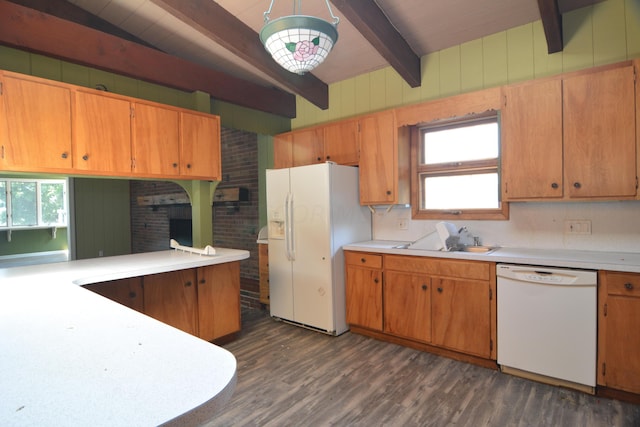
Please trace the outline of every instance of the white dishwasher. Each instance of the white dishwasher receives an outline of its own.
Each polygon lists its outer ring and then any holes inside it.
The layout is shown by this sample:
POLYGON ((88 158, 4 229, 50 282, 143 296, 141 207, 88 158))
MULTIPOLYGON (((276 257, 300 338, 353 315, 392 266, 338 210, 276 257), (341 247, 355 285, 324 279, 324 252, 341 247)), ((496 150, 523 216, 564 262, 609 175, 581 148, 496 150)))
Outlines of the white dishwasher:
POLYGON ((574 388, 594 394, 596 383, 597 323, 597 271, 497 264, 497 360, 503 372, 557 385, 574 388))

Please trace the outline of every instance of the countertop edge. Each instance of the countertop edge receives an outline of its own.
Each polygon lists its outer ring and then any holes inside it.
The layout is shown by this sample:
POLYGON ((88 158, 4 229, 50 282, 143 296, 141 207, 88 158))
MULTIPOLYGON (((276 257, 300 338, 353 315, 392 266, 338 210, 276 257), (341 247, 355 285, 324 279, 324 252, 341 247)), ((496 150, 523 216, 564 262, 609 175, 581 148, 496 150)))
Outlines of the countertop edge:
POLYGON ((487 253, 451 252, 414 249, 401 249, 393 247, 410 242, 374 240, 350 244, 343 246, 343 250, 347 250, 374 253, 464 260, 527 265, 595 270, 604 270, 622 272, 640 273, 640 253, 605 252, 553 249, 532 249, 503 247, 487 253))

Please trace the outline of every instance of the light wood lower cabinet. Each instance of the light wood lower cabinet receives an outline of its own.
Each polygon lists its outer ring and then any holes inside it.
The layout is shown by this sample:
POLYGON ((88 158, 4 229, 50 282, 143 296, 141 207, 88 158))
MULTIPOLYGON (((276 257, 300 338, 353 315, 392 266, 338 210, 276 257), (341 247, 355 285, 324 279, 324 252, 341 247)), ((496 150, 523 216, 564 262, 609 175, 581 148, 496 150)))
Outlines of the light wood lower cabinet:
POLYGON ((86 285, 86 288, 110 299, 184 331, 208 341, 230 336, 241 329, 240 298, 240 262, 230 262, 192 269, 179 270, 157 274, 86 285))
POLYGON ((269 283, 269 273, 268 244, 258 244, 259 252, 259 285, 260 301, 262 304, 269 305, 270 304, 269 283))
POLYGON ((598 371, 597 376, 598 385, 634 393, 640 393, 640 331, 640 274, 600 271, 599 277, 598 371))
POLYGON ((396 343, 398 338, 426 344, 431 347, 488 360, 496 360, 496 334, 495 263, 412 256, 371 254, 360 252, 345 251, 346 273, 347 322, 353 326, 375 332, 377 337, 388 337, 396 343), (379 279, 382 272, 384 279, 383 283, 379 279))
POLYGON ((197 286, 199 337, 205 340, 210 341, 238 332, 241 327, 240 302, 240 269, 239 262, 233 262, 197 268, 197 286))
POLYGON ((382 281, 382 255, 377 255, 345 251, 346 273, 346 320, 348 324, 356 325, 381 332, 383 328, 382 319, 383 314, 382 281))
POLYGON ((135 277, 85 285, 84 287, 107 298, 140 312, 144 312, 144 302, 142 282, 142 277, 135 277))
POLYGON ((145 276, 143 280, 144 292, 144 311, 147 315, 198 337, 198 319, 196 279, 196 272, 192 269, 187 269, 145 276))
POLYGON ((384 292, 384 331, 391 334, 429 343, 432 335, 431 326, 432 313, 431 302, 431 277, 417 274, 390 271, 385 273, 384 292))

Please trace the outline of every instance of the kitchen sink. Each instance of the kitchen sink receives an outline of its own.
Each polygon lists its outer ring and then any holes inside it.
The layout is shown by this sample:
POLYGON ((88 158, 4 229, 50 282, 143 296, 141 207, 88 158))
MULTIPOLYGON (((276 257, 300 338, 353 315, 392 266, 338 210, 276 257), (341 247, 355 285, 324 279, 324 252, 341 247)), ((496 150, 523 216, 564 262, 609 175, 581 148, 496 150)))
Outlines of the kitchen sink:
MULTIPOLYGON (((499 248, 494 246, 488 246, 466 245, 464 246, 459 246, 451 250, 450 252, 463 252, 483 254, 488 254, 499 248)), ((411 243, 401 244, 402 245, 393 246, 393 249, 407 249, 428 251, 435 252, 442 252, 442 250, 431 249, 425 248, 416 247, 412 247, 411 243)))

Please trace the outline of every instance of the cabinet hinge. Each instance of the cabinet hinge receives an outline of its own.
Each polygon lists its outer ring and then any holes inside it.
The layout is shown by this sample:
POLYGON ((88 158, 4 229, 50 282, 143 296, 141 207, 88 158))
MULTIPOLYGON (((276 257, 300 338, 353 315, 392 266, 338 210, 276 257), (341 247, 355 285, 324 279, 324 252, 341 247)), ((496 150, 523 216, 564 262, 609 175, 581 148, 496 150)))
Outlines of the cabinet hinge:
POLYGON ((505 94, 503 97, 503 107, 506 107, 507 105, 507 97, 505 94))
POLYGON ((605 376, 606 374, 606 362, 603 362, 602 365, 602 376, 605 376))
POLYGON ((0 95, 3 95, 3 84, 4 83, 0 82, 0 95))
POLYGON ((134 107, 130 107, 130 118, 134 118, 135 116, 135 111, 134 107))
POLYGON ((606 303, 605 303, 603 307, 603 314, 606 318, 607 315, 608 307, 606 303))
POLYGON ((493 340, 490 340, 490 351, 493 351, 493 340))
POLYGON ((5 146, 3 145, 2 144, 1 149, 0 158, 4 159, 5 157, 5 146))
POLYGON ((492 289, 489 289, 489 300, 492 300, 493 298, 493 293, 492 289))

